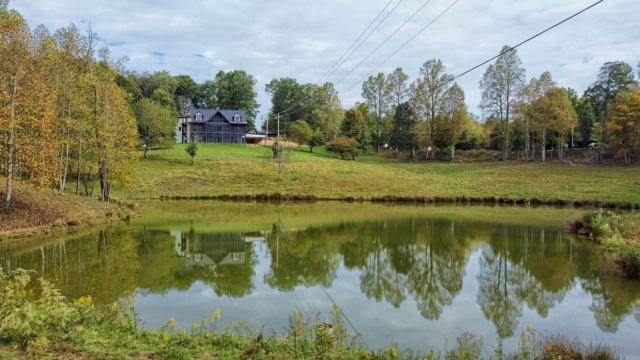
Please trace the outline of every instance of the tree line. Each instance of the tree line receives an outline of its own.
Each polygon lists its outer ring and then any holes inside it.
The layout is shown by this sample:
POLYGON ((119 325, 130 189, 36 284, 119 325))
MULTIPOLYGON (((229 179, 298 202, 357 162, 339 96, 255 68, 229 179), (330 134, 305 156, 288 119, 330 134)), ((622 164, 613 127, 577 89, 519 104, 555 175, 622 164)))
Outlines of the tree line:
MULTIPOLYGON (((455 159, 457 149, 492 149, 501 151, 503 159, 546 160, 549 150, 563 160, 565 148, 594 145, 597 157, 618 156, 628 163, 640 155, 640 89, 631 65, 617 60, 603 64, 594 83, 580 96, 572 89, 559 87, 547 71, 527 81, 524 69, 515 49, 505 46, 496 61, 488 66, 480 82, 482 119, 467 110, 464 92, 439 58, 427 60, 420 68, 418 78, 411 82, 400 66, 389 74, 377 73, 363 82, 361 90, 363 101, 345 110, 333 84, 303 84, 290 77, 272 79, 264 88, 271 96, 271 109, 262 129, 273 132, 278 128, 284 136, 312 150, 321 145, 345 158, 355 159, 358 154, 389 149, 411 157, 455 159)), ((133 150, 139 145, 146 156, 149 149, 174 143, 177 116, 194 107, 244 110, 248 115, 248 130, 254 130, 258 108, 255 77, 242 70, 219 71, 213 79, 198 83, 188 75, 172 75, 166 71, 136 73, 125 68, 126 59, 113 60, 106 48, 97 49, 98 36, 90 30, 82 32, 73 24, 50 33, 42 24, 32 31, 21 14, 8 8, 8 0, 0 0, 0 169, 6 179, 3 203, 4 208, 11 207, 14 178, 89 196, 94 196, 94 183, 99 184, 99 198, 108 202, 113 185, 126 183, 135 158, 133 150)))
POLYGON ((6 179, 3 205, 5 209, 12 206, 13 179, 23 179, 39 185, 54 185, 62 191, 68 187, 67 181, 74 180, 76 193, 92 194, 94 180, 99 183, 101 200, 108 200, 113 184, 126 182, 129 168, 134 157, 131 151, 135 144, 135 120, 129 111, 124 92, 117 85, 115 81, 119 64, 110 60, 107 51, 96 49, 97 36, 90 31, 82 35, 74 25, 59 29, 52 34, 42 25, 32 31, 23 17, 16 10, 9 10, 6 1, 0 2, 0 102, 0 155, 2 172, 6 179))
POLYGON ((139 74, 125 69, 126 59, 112 60, 108 48, 98 48, 99 37, 90 29, 84 33, 72 24, 51 33, 43 24, 32 30, 22 15, 8 6, 8 0, 0 0, 0 173, 5 179, 2 208, 12 208, 14 180, 19 179, 40 186, 53 186, 61 191, 70 191, 80 195, 94 196, 95 183, 99 185, 99 198, 104 201, 110 200, 112 186, 126 184, 136 157, 134 151, 138 145, 143 148, 145 157, 151 147, 173 144, 178 114, 192 107, 240 109, 247 111, 249 128, 253 128, 258 106, 254 89, 255 79, 244 71, 218 72, 213 80, 199 84, 187 75, 172 76, 166 71, 139 74))
POLYGON ((338 96, 330 82, 321 87, 311 84, 299 84, 293 79, 274 79, 267 87, 267 91, 273 94, 269 129, 274 130, 275 114, 284 113, 280 117, 281 132, 297 143, 309 145, 310 150, 321 144, 345 158, 354 159, 357 154, 389 148, 406 153, 412 160, 418 152, 426 158, 455 159, 455 149, 491 149, 500 151, 502 159, 546 160, 549 152, 563 160, 567 148, 594 147, 596 157, 620 157, 628 164, 640 155, 640 90, 632 66, 622 61, 608 62, 602 65, 593 84, 580 97, 574 89, 559 87, 548 70, 527 81, 522 63, 515 50, 505 45, 495 62, 487 67, 479 84, 482 93, 480 106, 482 117, 478 118, 466 108, 464 90, 457 84, 440 59, 430 59, 421 66, 418 78, 412 82, 400 66, 389 74, 379 73, 371 76, 361 84, 363 103, 358 103, 350 109, 342 110, 338 96), (329 90, 331 103, 321 96, 315 96, 321 90, 329 90))

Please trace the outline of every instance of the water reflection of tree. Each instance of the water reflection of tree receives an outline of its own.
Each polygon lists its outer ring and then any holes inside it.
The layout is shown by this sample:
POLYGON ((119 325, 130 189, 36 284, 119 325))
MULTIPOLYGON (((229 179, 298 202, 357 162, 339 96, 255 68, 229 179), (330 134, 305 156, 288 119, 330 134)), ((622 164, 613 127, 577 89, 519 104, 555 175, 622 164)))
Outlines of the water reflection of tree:
POLYGON ((584 290, 593 297, 589 309, 593 312, 596 323, 601 330, 608 332, 615 332, 622 321, 633 312, 634 306, 640 303, 640 288, 632 281, 605 274, 601 270, 604 263, 603 252, 598 248, 583 242, 574 247, 574 259, 580 284, 584 290))
POLYGON ((167 231, 150 230, 145 228, 136 233, 137 243, 137 252, 143 270, 139 272, 138 281, 138 287, 156 293, 164 293, 170 289, 188 289, 192 283, 191 279, 185 281, 181 281, 175 276, 180 266, 180 259, 176 254, 174 237, 167 231))
POLYGON ((40 274, 52 281, 59 287, 64 295, 71 299, 91 295, 97 303, 105 304, 115 301, 125 294, 134 292, 136 288, 136 275, 141 269, 135 249, 135 241, 129 228, 107 228, 91 234, 72 239, 65 239, 41 246, 35 249, 17 254, 6 260, 3 265, 8 268, 15 268, 19 267, 38 270, 40 274))
POLYGON ((486 317, 493 322, 500 337, 504 338, 512 336, 525 304, 543 317, 547 316, 550 309, 557 303, 561 302, 568 290, 573 287, 573 279, 576 273, 572 257, 572 243, 564 240, 562 232, 545 233, 544 229, 519 228, 503 226, 500 230, 493 232, 489 239, 489 245, 483 248, 480 263, 480 271, 477 278, 479 285, 478 303, 486 317))
POLYGON ((484 247, 482 251, 482 256, 480 260, 480 271, 477 278, 479 285, 478 302, 483 312, 487 318, 493 322, 496 327, 498 334, 502 339, 513 335, 513 331, 517 323, 517 318, 522 315, 522 307, 515 293, 514 281, 521 269, 515 268, 507 259, 507 254, 503 251, 496 252, 490 247, 484 247))
POLYGON ((395 270, 389 265, 391 261, 388 252, 378 246, 364 264, 364 271, 360 279, 360 286, 361 290, 367 297, 376 299, 378 301, 384 300, 396 307, 397 307, 404 301, 406 297, 405 293, 406 277, 402 274, 395 270))
POLYGON ((277 290, 289 291, 300 285, 308 286, 321 285, 325 287, 330 287, 340 262, 337 252, 338 242, 334 241, 329 241, 324 229, 310 228, 300 231, 286 231, 281 221, 273 224, 271 233, 266 237, 271 257, 271 268, 269 273, 265 275, 264 281, 277 290))
POLYGON ((418 309, 423 317, 430 319, 438 319, 445 305, 450 305, 455 297, 460 291, 463 285, 464 269, 467 260, 465 241, 469 234, 461 231, 457 232, 454 222, 423 222, 424 233, 417 232, 418 236, 415 249, 412 253, 411 259, 412 267, 408 277, 407 287, 416 300, 418 309))
POLYGON ((640 290, 636 287, 630 287, 628 280, 595 276, 580 280, 583 288, 592 295, 592 301, 589 308, 594 314, 598 327, 602 330, 608 332, 616 332, 620 324, 629 314, 633 313, 635 306, 636 318, 638 318, 638 304, 640 304, 640 290))
POLYGON ((422 316, 428 319, 437 319, 445 306, 450 304, 461 289, 466 259, 466 249, 465 240, 471 235, 466 231, 456 231, 455 223, 448 221, 438 221, 423 219, 407 219, 355 224, 351 227, 354 234, 352 241, 341 246, 346 265, 362 269, 360 288, 364 294, 378 301, 386 301, 397 308, 409 296, 413 297, 422 316))

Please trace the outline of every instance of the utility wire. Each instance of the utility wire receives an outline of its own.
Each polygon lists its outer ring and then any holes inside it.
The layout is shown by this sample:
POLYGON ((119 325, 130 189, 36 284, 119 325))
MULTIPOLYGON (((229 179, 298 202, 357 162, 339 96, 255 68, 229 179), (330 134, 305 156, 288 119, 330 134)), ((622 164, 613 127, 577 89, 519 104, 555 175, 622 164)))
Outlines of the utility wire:
MULTIPOLYGON (((322 81, 326 80, 334 74, 339 68, 342 65, 355 53, 398 7, 404 0, 401 0, 386 14, 368 34, 364 39, 360 40, 367 32, 376 21, 380 17, 393 1, 394 0, 390 0, 386 5, 370 23, 351 45, 329 69, 317 83, 319 85, 322 81)), ((278 113, 282 115, 295 113, 300 111, 309 105, 310 101, 309 99, 305 104, 294 104, 278 113), (301 106, 301 108, 291 112, 291 110, 299 106, 301 106)))
MULTIPOLYGON (((605 0, 599 0, 583 9, 564 19, 528 38, 505 51, 501 52, 497 55, 490 58, 455 76, 453 80, 455 80, 471 72, 505 54, 513 50, 547 32, 572 19, 601 3, 605 0)), ((395 51, 376 67, 376 69, 387 61, 427 28, 441 16, 460 0, 456 0, 432 21, 424 27, 416 34, 395 51)), ((350 90, 355 86, 366 79, 366 76, 343 91, 344 93, 350 90)), ((290 113, 291 114, 298 112, 308 105, 303 105, 303 107, 295 111, 290 113)), ((356 68, 354 67, 347 75, 351 73, 356 68)), ((357 68, 362 62, 356 66, 357 68)), ((295 106, 290 107, 294 108, 295 106)))
POLYGON ((451 9, 459 0, 456 0, 452 3, 416 33, 393 52, 390 55, 377 65, 364 77, 359 80, 343 91, 346 92, 350 90, 359 84, 363 81, 377 69, 384 64, 394 56, 402 49, 406 46, 427 29, 441 17, 451 9))
POLYGON ((341 82, 367 60, 374 54, 394 36, 408 23, 422 10, 433 0, 427 0, 404 22, 397 28, 386 38, 372 51, 367 55, 341 78, 333 85, 338 84, 341 82))
POLYGON ((400 0, 395 6, 371 31, 363 40, 362 37, 368 32, 371 27, 377 20, 385 11, 394 0, 390 0, 385 6, 378 14, 369 24, 365 29, 344 52, 338 59, 320 79, 317 83, 318 84, 327 79, 345 62, 356 52, 359 48, 375 31, 398 6, 403 0, 400 0), (351 50, 351 52, 347 57, 347 55, 351 50))
POLYGON ((370 349, 366 342, 362 336, 362 335, 353 324, 349 319, 344 311, 344 309, 340 308, 336 302, 334 300, 329 294, 324 287, 320 287, 321 289, 327 297, 332 303, 334 305, 338 307, 341 311, 339 312, 344 318, 354 331, 356 335, 360 337, 362 342, 365 346, 366 348, 370 350, 370 349))
MULTIPOLYGON (((386 38, 373 50, 368 54, 357 64, 342 77, 334 83, 334 86, 338 84, 344 80, 348 76, 359 67, 382 47, 419 13, 421 11, 433 0, 427 0, 398 27, 386 38)), ((293 111, 289 111, 296 107, 295 105, 288 108, 279 113, 282 114, 293 114, 298 112, 309 106, 309 102, 306 104, 299 104, 300 108, 293 111)), ((398 2, 389 14, 400 4, 398 2)), ((418 34, 423 31, 422 29, 418 34)), ((416 34, 412 39, 415 38, 416 34)))
POLYGON ((469 69, 454 77, 453 81, 454 80, 459 78, 482 66, 503 55, 534 39, 539 36, 556 27, 587 11, 588 10, 603 2, 605 0, 599 0, 587 7, 572 15, 549 27, 543 30, 510 48, 487 60, 469 69))

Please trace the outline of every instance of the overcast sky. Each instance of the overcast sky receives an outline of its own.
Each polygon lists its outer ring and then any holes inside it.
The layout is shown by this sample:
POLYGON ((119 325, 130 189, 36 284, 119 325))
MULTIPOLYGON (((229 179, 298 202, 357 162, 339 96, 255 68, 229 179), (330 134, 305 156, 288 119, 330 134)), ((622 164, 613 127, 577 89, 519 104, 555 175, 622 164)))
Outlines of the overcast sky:
MULTIPOLYGON (((317 83, 390 0, 328 0, 318 1, 286 0, 186 1, 164 0, 10 0, 9 6, 21 12, 32 28, 42 23, 52 32, 73 22, 83 31, 90 25, 115 58, 126 56, 130 59, 126 67, 137 72, 167 70, 173 75, 186 74, 201 82, 213 78, 218 71, 243 70, 257 78, 256 90, 261 107, 258 119, 270 110, 270 97, 264 91, 265 84, 274 78, 291 77, 303 83, 317 83)), ((399 66, 415 81, 422 62, 438 57, 446 64, 447 72, 456 75, 494 55, 506 44, 513 45, 595 2, 595 0, 460 0, 447 12, 435 20, 455 0, 392 0, 386 11, 396 8, 371 36, 329 80, 334 83, 346 108, 361 100, 360 89, 363 78, 380 71, 388 73, 399 66), (359 66, 355 67, 425 3, 424 9, 359 66), (426 26, 425 30, 380 67, 376 66, 426 26)), ((549 70, 559 86, 572 87, 580 94, 594 81, 601 65, 606 61, 623 60, 637 68, 640 57, 640 0, 606 0, 597 6, 517 49, 528 79, 549 70)), ((478 84, 486 66, 457 80, 465 91, 469 109, 479 115, 480 92, 478 84)))

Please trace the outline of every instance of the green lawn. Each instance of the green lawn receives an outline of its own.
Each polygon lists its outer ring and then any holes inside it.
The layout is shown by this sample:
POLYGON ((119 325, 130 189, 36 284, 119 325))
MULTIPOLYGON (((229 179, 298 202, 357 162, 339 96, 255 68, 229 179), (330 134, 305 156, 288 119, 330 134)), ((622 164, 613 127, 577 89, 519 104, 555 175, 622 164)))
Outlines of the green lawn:
POLYGON ((129 188, 115 192, 115 197, 126 199, 146 199, 164 196, 175 197, 272 194, 313 195, 320 198, 339 199, 350 197, 372 198, 386 196, 454 197, 458 196, 519 198, 547 200, 557 199, 620 202, 640 204, 640 166, 607 166, 601 165, 579 166, 555 162, 542 163, 516 162, 455 163, 437 162, 405 162, 373 156, 364 156, 355 161, 341 160, 321 149, 311 154, 305 147, 291 150, 290 159, 282 174, 278 175, 277 164, 271 159, 271 147, 253 145, 201 144, 192 167, 183 145, 175 145, 171 149, 150 151, 147 159, 141 159, 132 175, 133 183, 129 188))

